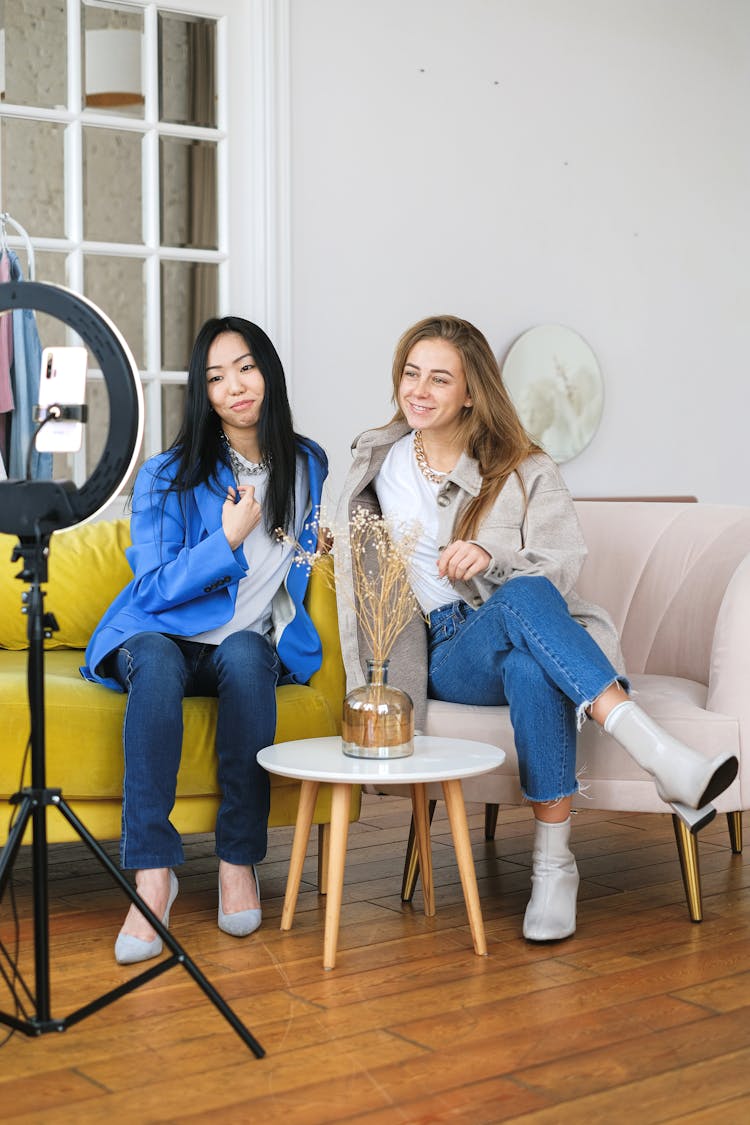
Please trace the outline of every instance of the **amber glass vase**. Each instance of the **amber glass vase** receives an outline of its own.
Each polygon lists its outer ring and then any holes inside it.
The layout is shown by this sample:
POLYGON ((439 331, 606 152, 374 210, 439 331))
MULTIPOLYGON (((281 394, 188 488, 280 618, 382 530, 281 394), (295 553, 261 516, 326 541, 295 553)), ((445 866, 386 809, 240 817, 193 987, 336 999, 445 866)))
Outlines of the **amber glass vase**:
POLYGON ((387 759, 406 757, 413 753, 414 722, 412 702, 409 695, 387 684, 388 661, 367 660, 368 683, 354 689, 346 696, 343 706, 342 741, 344 754, 353 757, 387 759))

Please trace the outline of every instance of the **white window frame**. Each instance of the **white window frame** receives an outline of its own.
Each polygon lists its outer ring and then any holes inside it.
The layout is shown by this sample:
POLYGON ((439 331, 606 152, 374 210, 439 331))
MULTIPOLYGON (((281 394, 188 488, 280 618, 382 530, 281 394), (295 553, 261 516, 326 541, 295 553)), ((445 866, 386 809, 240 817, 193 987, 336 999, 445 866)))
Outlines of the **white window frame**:
MULTIPOLYGON (((142 118, 90 110, 81 105, 81 10, 79 0, 67 0, 68 70, 68 107, 52 110, 2 103, 3 116, 55 122, 65 126, 65 238, 39 238, 28 230, 34 250, 66 253, 68 287, 82 293, 84 256, 89 253, 131 256, 145 259, 145 366, 141 371, 145 403, 144 455, 148 457, 162 448, 162 386, 186 381, 186 371, 164 371, 161 360, 160 303, 160 264, 164 261, 210 262, 218 266, 218 312, 245 316, 264 326, 287 364, 291 349, 289 128, 289 0, 124 0, 120 6, 144 11, 143 75, 145 104, 142 118), (82 136, 84 126, 131 130, 143 135, 143 244, 127 244, 83 240, 82 136), (158 122, 158 11, 198 15, 217 21, 217 125, 216 129, 167 124, 158 122), (164 136, 217 142, 218 244, 217 250, 161 249, 158 242, 159 190, 159 138, 164 136)), ((84 451, 74 460, 74 481, 80 486, 86 479, 84 451)), ((20 240, 8 237, 8 244, 22 246, 20 240)))

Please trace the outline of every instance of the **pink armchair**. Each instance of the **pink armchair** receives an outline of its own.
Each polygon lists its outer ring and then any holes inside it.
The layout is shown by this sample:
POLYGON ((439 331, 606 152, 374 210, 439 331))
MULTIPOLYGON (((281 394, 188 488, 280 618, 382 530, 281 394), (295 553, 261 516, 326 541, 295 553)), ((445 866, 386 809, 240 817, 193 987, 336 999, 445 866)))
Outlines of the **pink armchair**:
MULTIPOLYGON (((732 851, 739 853, 742 847, 741 810, 750 807, 750 508, 680 502, 578 501, 576 506, 590 552, 577 587, 582 596, 607 608, 620 632, 628 673, 638 702, 665 728, 707 755, 728 747, 738 755, 740 766, 737 779, 715 802, 716 809, 727 814, 732 851)), ((464 786, 465 800, 486 803, 486 837, 493 838, 499 804, 521 802, 513 734, 507 707, 484 708, 429 701, 425 733, 488 741, 506 749, 506 761, 498 770, 464 786)), ((578 764, 585 793, 575 799, 580 808, 669 813, 670 807, 660 800, 650 777, 606 734, 589 721, 579 735, 578 764)), ((697 839, 677 817, 672 817, 691 919, 700 922, 702 915, 697 839)), ((401 897, 410 899, 416 879, 416 858, 409 848, 401 897)))

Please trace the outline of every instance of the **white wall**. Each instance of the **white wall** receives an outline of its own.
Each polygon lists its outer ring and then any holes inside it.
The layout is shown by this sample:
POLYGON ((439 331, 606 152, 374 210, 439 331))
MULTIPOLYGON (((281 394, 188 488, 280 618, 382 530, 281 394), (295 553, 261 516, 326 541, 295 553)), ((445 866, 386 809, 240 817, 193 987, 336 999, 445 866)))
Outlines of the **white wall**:
POLYGON ((352 435, 387 418, 390 360, 398 334, 421 316, 453 311, 480 325, 500 357, 519 333, 539 322, 565 323, 587 338, 602 364, 606 396, 602 424, 592 444, 563 470, 575 495, 694 493, 703 501, 750 503, 748 264, 750 7, 746 0, 313 0, 291 0, 292 368, 296 426, 322 441, 333 460, 332 492, 342 484, 352 435))

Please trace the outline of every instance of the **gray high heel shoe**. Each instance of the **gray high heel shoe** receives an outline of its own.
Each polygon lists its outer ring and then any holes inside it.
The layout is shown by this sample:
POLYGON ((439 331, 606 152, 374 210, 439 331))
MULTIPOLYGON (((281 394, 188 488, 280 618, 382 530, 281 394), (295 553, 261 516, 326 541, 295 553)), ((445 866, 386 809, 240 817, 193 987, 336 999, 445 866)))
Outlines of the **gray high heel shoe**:
MULTIPOLYGON (((218 928, 228 934, 238 937, 248 936, 260 927, 262 919, 262 907, 254 908, 228 914, 224 913, 222 904, 221 879, 219 874, 218 887, 219 898, 218 911, 218 928)), ((260 903, 260 887, 257 869, 253 864, 253 871, 258 899, 260 903)))
MULTIPOLYGON (((119 964, 131 964, 147 960, 156 957, 162 952, 163 945, 162 938, 158 935, 150 942, 125 933, 120 932, 116 940, 114 953, 116 960, 119 964)), ((163 926, 168 927, 171 908, 178 894, 179 882, 171 868, 169 874, 170 888, 168 902, 162 920, 163 926)))

